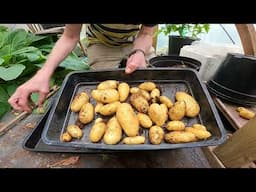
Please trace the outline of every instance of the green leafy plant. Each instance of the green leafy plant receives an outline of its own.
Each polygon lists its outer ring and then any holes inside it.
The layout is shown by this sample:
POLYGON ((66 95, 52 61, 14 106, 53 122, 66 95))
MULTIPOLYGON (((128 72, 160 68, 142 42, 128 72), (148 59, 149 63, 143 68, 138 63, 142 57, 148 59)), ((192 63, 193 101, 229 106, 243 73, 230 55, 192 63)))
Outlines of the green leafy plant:
POLYGON ((210 29, 210 25, 208 24, 165 24, 165 26, 160 29, 159 32, 159 33, 163 33, 166 35, 171 35, 171 33, 176 32, 182 37, 191 37, 195 39, 197 39, 199 34, 206 33, 208 33, 210 29))

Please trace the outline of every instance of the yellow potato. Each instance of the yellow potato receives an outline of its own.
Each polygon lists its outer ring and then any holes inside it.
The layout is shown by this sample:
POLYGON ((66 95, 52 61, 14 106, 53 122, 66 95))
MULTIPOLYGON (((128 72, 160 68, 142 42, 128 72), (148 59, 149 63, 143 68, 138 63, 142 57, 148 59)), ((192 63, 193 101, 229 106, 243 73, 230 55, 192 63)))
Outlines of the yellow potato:
POLYGON ((105 103, 103 104, 107 103, 111 103, 117 101, 119 101, 119 94, 117 90, 115 89, 105 89, 101 90, 93 90, 91 93, 92 97, 98 102, 105 103))
POLYGON ((255 115, 256 114, 252 111, 243 107, 238 107, 236 110, 238 111, 240 116, 244 118, 250 120, 248 119, 252 119, 255 115))
POLYGON ((151 143, 156 145, 161 144, 162 140, 163 142, 164 135, 164 131, 161 127, 157 126, 152 126, 149 131, 149 139, 151 143))
POLYGON ((74 138, 80 139, 83 135, 83 133, 81 129, 76 125, 70 125, 67 127, 67 131, 70 136, 74 138))
POLYGON ((95 120, 95 124, 98 123, 103 122, 103 119, 102 118, 98 118, 95 120))
POLYGON ((81 123, 86 124, 90 123, 93 120, 94 116, 94 108, 92 104, 91 103, 87 103, 83 105, 79 113, 79 119, 81 123))
POLYGON ((119 98, 121 102, 125 101, 127 98, 129 94, 130 88, 128 84, 124 82, 120 83, 118 86, 119 98))
POLYGON ((184 122, 180 121, 172 121, 168 122, 168 123, 166 127, 167 130, 170 131, 180 131, 185 130, 185 126, 184 122))
POLYGON ((102 121, 100 122, 95 123, 90 131, 89 137, 92 143, 93 142, 99 142, 104 135, 105 132, 107 128, 107 125, 103 122, 102 121))
POLYGON ((139 121, 136 114, 135 113, 131 105, 127 103, 122 103, 118 106, 116 114, 117 119, 121 126, 127 136, 137 136, 139 131, 139 121))
POLYGON ((176 92, 176 95, 175 96, 177 101, 185 101, 186 105, 186 116, 189 117, 194 117, 198 115, 200 111, 200 107, 197 101, 190 95, 184 92, 176 92))
POLYGON ((149 116, 143 113, 138 113, 137 115, 139 122, 140 125, 145 128, 150 128, 152 126, 152 122, 149 116))
POLYGON ((196 129, 207 131, 207 129, 204 125, 200 124, 193 124, 192 127, 196 129))
POLYGON ((132 94, 137 93, 141 90, 137 87, 132 87, 130 90, 131 95, 132 94))
POLYGON ((100 108, 103 106, 103 103, 99 102, 98 101, 95 107, 95 112, 98 113, 99 113, 100 108))
POLYGON ((190 127, 186 127, 185 130, 186 132, 190 132, 194 134, 197 138, 201 140, 202 139, 206 139, 210 137, 211 135, 212 134, 208 131, 198 129, 190 127))
POLYGON ((158 88, 154 88, 151 92, 150 95, 152 99, 155 99, 160 97, 160 90, 158 88))
POLYGON ((166 134, 165 135, 165 141, 169 143, 184 143, 197 141, 197 140, 196 136, 192 133, 191 132, 179 131, 173 131, 171 132, 170 132, 166 134))
POLYGON ((173 105, 173 101, 172 103, 171 99, 166 96, 160 96, 159 98, 160 102, 164 104, 169 108, 171 108, 173 105))
POLYGON ((145 142, 145 137, 143 136, 136 136, 132 137, 127 137, 123 139, 123 143, 126 144, 131 144, 129 145, 138 144, 144 144, 145 142))
POLYGON ((75 112, 79 112, 83 104, 88 103, 89 101, 89 97, 86 92, 82 92, 80 93, 77 95, 76 95, 71 104, 71 111, 75 112))
POLYGON ((122 136, 122 129, 118 121, 117 122, 117 118, 115 116, 113 117, 109 120, 107 124, 107 128, 103 138, 105 144, 112 144, 110 145, 116 144, 121 140, 122 136))
POLYGON ((107 80, 102 82, 97 86, 98 91, 99 90, 108 89, 116 89, 118 85, 119 82, 115 80, 107 80))
POLYGON ((180 120, 185 116, 186 110, 186 105, 184 101, 178 101, 176 102, 175 102, 173 106, 170 108, 168 113, 170 120, 180 120))
POLYGON ((140 95, 144 97, 148 102, 151 98, 150 94, 146 91, 142 89, 140 89, 139 92, 140 95))
POLYGON ((147 91, 151 91, 156 88, 156 87, 155 83, 151 82, 143 82, 145 83, 141 83, 139 86, 139 88, 147 91))
POLYGON ((99 113, 106 116, 108 115, 112 115, 116 113, 117 108, 120 104, 120 102, 118 101, 115 102, 103 105, 99 110, 99 113))
POLYGON ((154 104, 151 104, 148 110, 148 114, 151 119, 156 125, 161 126, 164 124, 168 117, 165 109, 158 104, 156 103, 152 103, 154 104))
POLYGON ((62 140, 60 141, 67 142, 68 142, 72 140, 72 139, 71 135, 67 132, 66 132, 62 134, 60 139, 62 140))
POLYGON ((135 108, 138 112, 147 113, 149 106, 148 102, 147 101, 144 97, 137 93, 136 94, 132 94, 130 98, 130 103, 131 101, 132 106, 136 107, 135 108))

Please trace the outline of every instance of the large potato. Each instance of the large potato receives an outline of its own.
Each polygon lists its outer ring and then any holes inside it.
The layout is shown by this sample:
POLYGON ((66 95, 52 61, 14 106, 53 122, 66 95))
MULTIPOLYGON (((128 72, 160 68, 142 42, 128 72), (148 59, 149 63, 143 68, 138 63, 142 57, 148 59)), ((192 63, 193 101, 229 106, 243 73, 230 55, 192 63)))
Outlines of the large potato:
POLYGON ((139 88, 147 91, 151 91, 156 88, 156 87, 155 83, 151 82, 143 82, 145 83, 141 83, 139 86, 139 88))
POLYGON ((184 101, 178 101, 176 102, 175 102, 173 106, 170 108, 168 113, 170 120, 180 120, 185 116, 186 110, 186 105, 184 101))
POLYGON ((101 90, 92 90, 91 94, 94 99, 98 102, 105 103, 111 103, 117 101, 119 101, 119 94, 117 90, 115 89, 105 89, 101 90))
POLYGON ((116 144, 121 140, 122 136, 122 129, 118 121, 117 122, 117 118, 115 116, 113 117, 109 120, 107 124, 107 128, 103 138, 105 144, 112 144, 110 145, 116 144))
POLYGON ((140 125, 145 128, 150 128, 152 126, 152 122, 149 116, 143 113, 138 113, 137 115, 139 122, 140 125))
POLYGON ((91 122, 93 120, 94 116, 94 108, 92 104, 91 103, 87 103, 83 105, 79 113, 79 118, 80 122, 84 123, 82 124, 87 124, 91 122))
POLYGON ((143 136, 137 136, 133 137, 127 137, 123 139, 123 143, 126 144, 131 144, 129 145, 138 144, 144 144, 145 142, 145 137, 143 136))
POLYGON ((139 121, 136 114, 135 113, 131 105, 127 103, 122 103, 118 106, 116 114, 117 119, 124 131, 127 136, 137 136, 139 131, 139 121))
POLYGON ((99 113, 106 116, 109 115, 114 115, 112 114, 116 113, 117 108, 120 104, 120 102, 118 101, 115 102, 103 105, 99 110, 99 113))
POLYGON ((136 107, 135 108, 138 112, 147 113, 148 111, 149 106, 148 102, 143 96, 138 93, 134 93, 136 94, 132 94, 130 98, 130 99, 132 106, 136 107))
POLYGON ((121 102, 125 101, 127 98, 129 94, 130 88, 128 84, 124 82, 120 83, 118 86, 119 98, 121 102))
POLYGON ((164 104, 169 108, 171 108, 173 106, 173 102, 170 100, 172 99, 170 99, 166 96, 160 96, 159 98, 160 102, 164 104))
POLYGON ((186 127, 185 130, 186 132, 190 132, 194 134, 197 138, 201 140, 202 139, 206 139, 210 137, 211 135, 212 134, 208 131, 198 129, 190 127, 186 127))
POLYGON ((107 125, 102 121, 95 123, 90 131, 89 137, 92 142, 99 142, 104 135, 105 132, 107 128, 107 125))
POLYGON ((88 103, 89 101, 89 97, 86 92, 82 92, 80 93, 77 95, 76 95, 71 104, 71 111, 75 112, 79 112, 83 104, 88 103))
POLYGON ((103 105, 103 103, 99 102, 98 101, 95 107, 95 112, 98 113, 99 113, 100 109, 103 105))
POLYGON ((244 118, 250 120, 248 119, 252 119, 255 115, 256 114, 252 111, 243 107, 238 107, 236 110, 238 111, 240 116, 244 118))
POLYGON ((165 141, 169 143, 185 143, 190 142, 197 141, 197 140, 196 136, 192 133, 191 132, 179 131, 172 131, 174 132, 170 132, 166 134, 165 135, 165 141))
POLYGON ((204 125, 200 124, 193 124, 192 127, 196 129, 207 131, 207 129, 204 125))
POLYGON ((116 89, 118 85, 118 81, 114 80, 107 80, 102 82, 97 86, 98 91, 99 90, 108 89, 116 89))
POLYGON ((154 104, 151 104, 148 110, 148 114, 151 119, 156 125, 161 126, 164 124, 168 117, 167 114, 166 110, 164 109, 165 108, 156 103, 152 103, 154 104))
POLYGON ((185 124, 181 121, 171 121, 167 123, 166 129, 169 131, 180 131, 185 130, 185 124))
POLYGON ((67 128, 67 132, 71 137, 79 139, 83 136, 83 133, 81 129, 76 125, 69 125, 67 128))
POLYGON ((186 105, 186 116, 189 117, 194 117, 198 115, 200 111, 200 107, 197 101, 190 95, 185 92, 176 92, 176 95, 175 96, 177 101, 185 101, 186 105))
POLYGON ((161 144, 162 140, 163 142, 164 135, 164 131, 161 127, 157 126, 152 126, 149 131, 149 139, 151 143, 157 145, 161 144))

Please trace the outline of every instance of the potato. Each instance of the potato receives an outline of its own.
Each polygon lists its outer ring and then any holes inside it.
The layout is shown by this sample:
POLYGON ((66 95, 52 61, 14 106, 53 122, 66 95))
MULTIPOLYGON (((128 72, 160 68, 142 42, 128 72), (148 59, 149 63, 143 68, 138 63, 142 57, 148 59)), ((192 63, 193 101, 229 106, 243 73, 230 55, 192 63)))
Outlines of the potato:
POLYGON ((119 101, 119 94, 117 90, 115 89, 105 89, 101 90, 92 90, 91 94, 94 99, 98 102, 105 103, 103 104, 107 103, 111 103, 117 101, 119 101))
POLYGON ((108 89, 116 89, 118 85, 119 82, 115 80, 107 80, 102 82, 97 86, 98 91, 99 90, 108 89))
POLYGON ((131 101, 132 107, 133 105, 138 112, 147 113, 148 111, 149 105, 146 99, 138 93, 134 93, 136 94, 132 94, 130 98, 130 103, 131 101))
POLYGON ((95 107, 95 112, 98 113, 99 113, 100 108, 103 106, 103 103, 99 102, 98 101, 95 107))
POLYGON ((200 107, 196 100, 190 95, 184 92, 176 92, 176 95, 175 96, 177 101, 185 101, 186 105, 186 116, 189 117, 194 117, 198 115, 200 111, 200 107))
POLYGON ((168 117, 167 114, 166 110, 158 104, 156 103, 154 103, 150 105, 148 112, 149 116, 154 123, 159 126, 162 126, 164 124, 168 117))
POLYGON ((180 131, 185 130, 185 124, 181 121, 172 121, 168 122, 168 123, 166 127, 167 130, 170 131, 180 131))
POLYGON ((68 135, 69 133, 71 137, 79 139, 83 136, 83 133, 81 129, 76 125, 69 125, 67 128, 68 135))
POLYGON ((160 97, 160 90, 157 88, 155 88, 151 91, 150 96, 151 98, 155 100, 156 98, 160 97))
POLYGON ((91 103, 87 103, 83 105, 79 113, 79 118, 80 122, 84 123, 82 124, 87 124, 91 122, 93 120, 94 116, 94 108, 92 104, 91 103))
POLYGON ((164 104, 169 108, 171 108, 173 106, 173 102, 170 100, 172 99, 170 99, 166 96, 160 96, 159 98, 160 102, 164 104))
POLYGON ((170 132, 166 134, 165 135, 165 141, 169 143, 184 143, 197 141, 197 140, 196 136, 192 133, 183 131, 175 131, 171 132, 170 132))
POLYGON ((103 122, 103 119, 102 118, 98 118, 95 120, 95 124, 98 123, 103 122))
POLYGON ((109 120, 107 124, 107 128, 103 138, 105 144, 112 144, 110 145, 116 144, 121 140, 122 136, 122 129, 118 121, 117 122, 117 118, 115 116, 113 117, 109 120))
POLYGON ((132 137, 127 137, 123 139, 123 143, 126 144, 131 144, 129 145, 138 144, 144 144, 145 142, 145 137, 143 136, 136 136, 132 137))
POLYGON ((149 139, 151 143, 156 145, 161 144, 162 140, 163 142, 164 135, 164 131, 161 127, 157 126, 152 126, 149 131, 149 139))
POLYGON ((90 131, 89 137, 92 143, 93 142, 99 142, 104 135, 105 132, 107 128, 107 125, 102 121, 99 122, 99 119, 93 126, 90 131))
POLYGON ((89 101, 89 97, 86 92, 82 92, 77 95, 75 97, 72 102, 70 107, 71 109, 71 111, 75 112, 79 112, 83 104, 88 103, 89 101))
POLYGON ((67 142, 68 142, 72 140, 72 139, 71 135, 67 132, 66 132, 62 134, 60 139, 62 140, 60 141, 67 142))
POLYGON ((137 93, 141 90, 137 87, 132 87, 130 90, 131 95, 132 94, 137 93))
POLYGON ((194 134, 197 138, 201 140, 202 139, 206 139, 210 137, 211 135, 212 134, 208 131, 198 129, 190 127, 186 127, 185 130, 186 132, 190 132, 194 134))
POLYGON ((238 111, 240 116, 243 118, 250 120, 251 119, 255 116, 255 113, 252 111, 243 107, 238 107, 236 110, 238 111))
POLYGON ((153 124, 149 116, 145 114, 141 113, 138 113, 137 115, 139 122, 140 125, 145 128, 150 128, 152 125, 153 124))
POLYGON ((142 89, 140 89, 139 92, 140 95, 144 97, 148 102, 151 98, 150 94, 146 91, 142 89))
POLYGON ((175 102, 173 106, 170 108, 168 113, 170 120, 180 120, 185 116, 186 110, 186 105, 184 101, 178 101, 176 102, 175 102))
POLYGON ((204 125, 200 124, 193 124, 192 127, 196 129, 207 131, 207 129, 204 125))
POLYGON ((117 119, 121 126, 127 136, 137 136, 139 131, 139 121, 136 114, 135 113, 131 105, 127 103, 122 103, 118 106, 116 114, 117 119))
POLYGON ((156 87, 155 83, 151 82, 143 82, 145 83, 141 83, 139 86, 139 88, 147 91, 151 91, 156 88, 156 87))
POLYGON ((129 94, 130 88, 128 84, 124 82, 123 82, 119 84, 118 87, 119 98, 121 102, 125 101, 127 98, 129 94))
POLYGON ((112 114, 116 113, 117 108, 120 104, 120 102, 118 101, 115 102, 103 105, 99 110, 99 113, 106 116, 109 115, 114 115, 112 114))

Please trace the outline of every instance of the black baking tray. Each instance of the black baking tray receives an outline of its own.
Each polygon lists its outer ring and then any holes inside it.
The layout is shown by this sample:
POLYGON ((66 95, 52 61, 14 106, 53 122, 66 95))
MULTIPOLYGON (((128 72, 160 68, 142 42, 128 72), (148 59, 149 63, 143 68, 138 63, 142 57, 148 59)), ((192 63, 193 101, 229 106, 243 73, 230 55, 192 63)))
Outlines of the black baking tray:
MULTIPOLYGON (((216 108, 206 87, 199 78, 196 70, 185 68, 149 68, 145 69, 140 69, 129 75, 125 74, 124 69, 103 70, 72 72, 65 78, 58 96, 51 110, 41 137, 45 143, 49 145, 55 145, 69 147, 76 147, 92 149, 113 150, 155 150, 170 149, 190 147, 198 147, 216 145, 221 144, 225 139, 225 131, 216 108), (159 145, 151 145, 148 139, 148 129, 140 129, 140 133, 146 137, 146 142, 142 145, 124 145, 121 141, 115 145, 107 145, 102 142, 96 143, 91 143, 88 136, 94 121, 84 126, 83 129, 84 136, 80 139, 74 140, 70 142, 62 142, 60 139, 60 135, 65 132, 68 125, 75 123, 78 117, 78 113, 74 113, 70 111, 70 104, 76 94, 82 91, 89 93, 101 82, 109 79, 113 79, 126 82, 131 86, 136 86, 141 83, 147 81, 153 81, 159 86, 163 94, 169 97, 174 101, 175 93, 178 91, 185 91, 192 95, 198 102, 201 107, 200 114, 194 118, 184 118, 183 121, 189 126, 195 123, 200 123, 205 125, 212 135, 208 140, 178 144, 171 144, 164 142, 159 145)), ((91 99, 92 104, 95 105, 95 101, 91 99)), ((96 114, 95 119, 98 117, 96 114)))

